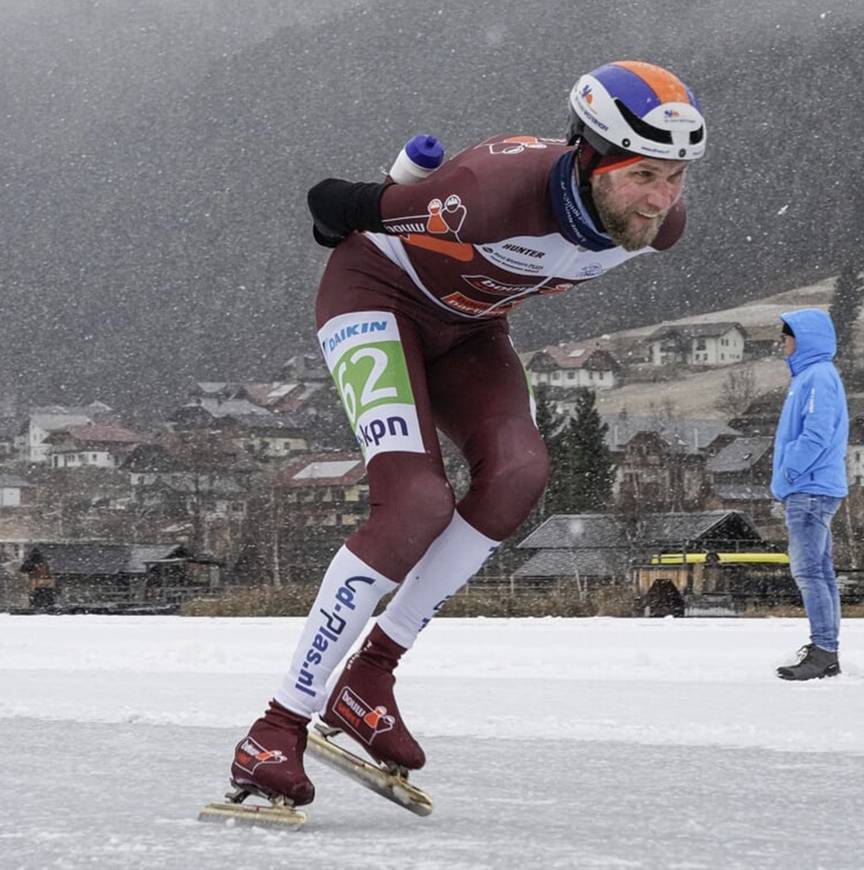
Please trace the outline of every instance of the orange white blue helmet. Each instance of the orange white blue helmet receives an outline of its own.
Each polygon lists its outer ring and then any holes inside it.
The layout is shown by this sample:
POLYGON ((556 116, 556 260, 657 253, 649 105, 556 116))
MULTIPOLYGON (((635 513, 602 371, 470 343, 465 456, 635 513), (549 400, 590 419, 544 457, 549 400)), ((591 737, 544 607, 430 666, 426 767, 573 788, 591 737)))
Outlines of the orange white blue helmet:
POLYGON ((569 100, 570 118, 568 140, 571 145, 584 138, 599 155, 628 154, 671 160, 694 160, 704 156, 706 140, 706 126, 699 103, 690 89, 676 76, 664 68, 649 63, 632 61, 617 61, 597 68, 579 78, 571 91, 569 100))

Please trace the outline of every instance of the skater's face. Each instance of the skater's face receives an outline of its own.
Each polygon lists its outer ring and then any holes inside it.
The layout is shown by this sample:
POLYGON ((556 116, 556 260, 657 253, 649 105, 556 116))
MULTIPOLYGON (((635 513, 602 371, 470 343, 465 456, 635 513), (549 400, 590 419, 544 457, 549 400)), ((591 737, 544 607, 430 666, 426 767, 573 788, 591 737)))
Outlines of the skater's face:
POLYGON ((619 169, 594 174, 591 178, 592 195, 599 215, 607 232, 615 243, 629 251, 635 251, 651 244, 670 210, 683 193, 687 168, 686 162, 644 158, 638 162, 619 169))
POLYGON ((796 345, 796 341, 794 337, 785 333, 781 333, 781 338, 783 354, 786 358, 790 356, 795 352, 796 345))

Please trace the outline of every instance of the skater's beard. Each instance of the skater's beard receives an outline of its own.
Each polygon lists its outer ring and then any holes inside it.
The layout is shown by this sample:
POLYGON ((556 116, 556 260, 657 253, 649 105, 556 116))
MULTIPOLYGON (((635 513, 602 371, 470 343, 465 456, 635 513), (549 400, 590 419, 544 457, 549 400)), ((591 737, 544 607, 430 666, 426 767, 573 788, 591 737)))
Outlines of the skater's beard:
POLYGON ((592 188, 592 195, 596 209, 606 232, 617 245, 630 252, 639 250, 651 244, 656 237, 668 213, 668 209, 658 213, 648 220, 637 213, 646 211, 644 206, 640 208, 632 206, 616 206, 613 201, 614 197, 613 183, 607 175, 600 175, 595 178, 592 188))

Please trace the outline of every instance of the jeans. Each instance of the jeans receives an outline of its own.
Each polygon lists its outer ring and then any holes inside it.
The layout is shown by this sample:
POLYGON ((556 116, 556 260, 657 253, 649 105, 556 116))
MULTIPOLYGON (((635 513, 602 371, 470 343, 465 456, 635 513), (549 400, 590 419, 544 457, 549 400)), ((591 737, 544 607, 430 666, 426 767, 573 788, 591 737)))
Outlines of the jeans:
POLYGON ((832 652, 837 652, 841 613, 838 587, 832 559, 831 521, 842 502, 842 498, 804 493, 793 493, 784 500, 786 526, 789 534, 789 553, 792 575, 801 593, 811 630, 811 641, 823 649, 832 652))

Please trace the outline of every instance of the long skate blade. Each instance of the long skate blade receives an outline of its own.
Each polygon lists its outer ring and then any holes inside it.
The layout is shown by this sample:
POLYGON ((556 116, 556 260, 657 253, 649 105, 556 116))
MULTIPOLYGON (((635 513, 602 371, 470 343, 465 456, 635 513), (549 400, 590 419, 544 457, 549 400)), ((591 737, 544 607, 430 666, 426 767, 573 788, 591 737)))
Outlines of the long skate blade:
POLYGON ((248 788, 235 785, 233 791, 226 794, 226 801, 207 804, 199 814, 198 820, 203 821, 245 825, 253 825, 296 829, 305 823, 306 815, 292 806, 284 799, 270 799, 269 805, 257 804, 244 805, 243 802, 251 793, 248 788))
POLYGON ((205 806, 198 815, 198 821, 215 822, 226 824, 234 823, 240 825, 274 827, 289 829, 297 829, 307 821, 304 813, 287 806, 242 805, 238 804, 213 802, 205 806))
POLYGON ((353 779, 360 784, 415 814, 421 816, 428 816, 433 810, 432 799, 427 793, 412 784, 402 774, 392 773, 385 768, 369 762, 342 747, 314 730, 310 730, 308 736, 308 748, 316 759, 353 779))

